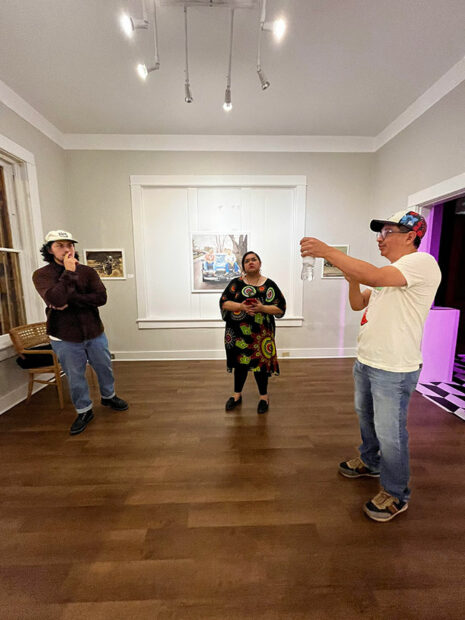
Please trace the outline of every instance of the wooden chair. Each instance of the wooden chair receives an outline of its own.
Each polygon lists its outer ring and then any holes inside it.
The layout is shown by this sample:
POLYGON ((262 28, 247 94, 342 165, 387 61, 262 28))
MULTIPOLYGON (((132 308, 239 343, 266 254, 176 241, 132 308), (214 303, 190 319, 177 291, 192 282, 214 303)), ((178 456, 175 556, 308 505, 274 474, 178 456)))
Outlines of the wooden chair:
POLYGON ((61 377, 64 374, 59 363, 56 355, 52 349, 32 349, 41 345, 49 345, 50 343, 46 330, 46 322, 20 326, 12 329, 9 332, 14 347, 19 356, 25 361, 29 355, 51 355, 54 364, 30 368, 25 368, 29 374, 29 378, 27 402, 29 402, 31 397, 34 383, 39 383, 47 385, 55 385, 58 393, 59 404, 62 410, 64 406, 63 391, 61 377), (52 373, 54 376, 47 380, 34 378, 36 374, 52 373))

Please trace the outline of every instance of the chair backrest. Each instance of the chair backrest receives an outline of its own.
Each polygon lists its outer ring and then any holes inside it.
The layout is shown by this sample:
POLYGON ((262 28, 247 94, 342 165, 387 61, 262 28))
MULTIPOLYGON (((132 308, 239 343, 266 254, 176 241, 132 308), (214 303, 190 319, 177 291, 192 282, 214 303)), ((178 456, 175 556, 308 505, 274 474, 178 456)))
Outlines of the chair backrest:
POLYGON ((46 330, 46 322, 40 322, 21 326, 14 328, 9 331, 9 335, 18 354, 22 354, 24 350, 40 345, 47 344, 50 342, 46 330))

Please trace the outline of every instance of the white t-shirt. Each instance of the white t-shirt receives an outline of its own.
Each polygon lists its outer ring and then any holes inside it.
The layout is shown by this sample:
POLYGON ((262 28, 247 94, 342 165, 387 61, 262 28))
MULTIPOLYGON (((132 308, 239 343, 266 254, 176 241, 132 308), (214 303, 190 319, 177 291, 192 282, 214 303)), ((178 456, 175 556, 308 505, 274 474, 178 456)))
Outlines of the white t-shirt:
POLYGON ((390 265, 401 271, 408 284, 401 287, 377 287, 373 289, 362 319, 358 340, 358 360, 362 363, 375 368, 395 372, 411 372, 417 370, 422 362, 421 351, 421 343, 425 321, 432 304, 441 279, 441 272, 434 257, 425 252, 415 252, 404 256, 390 265))

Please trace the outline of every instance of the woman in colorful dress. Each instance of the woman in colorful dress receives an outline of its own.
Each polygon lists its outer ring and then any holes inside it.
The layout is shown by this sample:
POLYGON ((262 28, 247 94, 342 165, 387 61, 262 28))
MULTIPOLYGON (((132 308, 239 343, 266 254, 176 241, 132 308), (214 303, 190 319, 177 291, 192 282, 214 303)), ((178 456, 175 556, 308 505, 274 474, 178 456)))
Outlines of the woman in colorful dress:
POLYGON ((225 289, 220 300, 222 316, 226 323, 225 336, 225 344, 228 372, 234 371, 234 394, 226 402, 226 411, 231 411, 242 403, 242 390, 248 375, 248 371, 252 371, 258 387, 260 396, 257 412, 261 414, 268 412, 269 402, 267 389, 269 376, 279 373, 275 341, 275 317, 280 318, 286 313, 286 300, 275 282, 261 274, 261 260, 255 252, 250 251, 245 253, 242 259, 243 276, 232 279, 225 289))

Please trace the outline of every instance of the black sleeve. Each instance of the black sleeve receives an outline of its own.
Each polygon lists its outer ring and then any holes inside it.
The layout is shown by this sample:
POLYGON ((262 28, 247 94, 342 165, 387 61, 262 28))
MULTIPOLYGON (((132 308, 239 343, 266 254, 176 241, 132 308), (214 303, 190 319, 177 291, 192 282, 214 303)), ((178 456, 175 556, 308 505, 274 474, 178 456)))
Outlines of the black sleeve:
POLYGON ((223 304, 227 301, 233 301, 237 303, 241 303, 238 300, 238 292, 239 288, 238 279, 232 279, 225 289, 222 294, 219 302, 222 319, 226 321, 230 311, 223 309, 223 304))
POLYGON ((107 300, 107 294, 106 289, 95 269, 91 269, 89 273, 87 284, 89 288, 88 292, 82 293, 75 291, 70 297, 69 302, 73 305, 79 307, 93 306, 96 307, 105 305, 107 300))
POLYGON ((285 315, 286 311, 286 302, 285 298, 283 294, 275 282, 271 280, 269 280, 265 296, 265 305, 274 305, 278 307, 283 313, 279 315, 275 315, 275 318, 281 318, 285 315))

